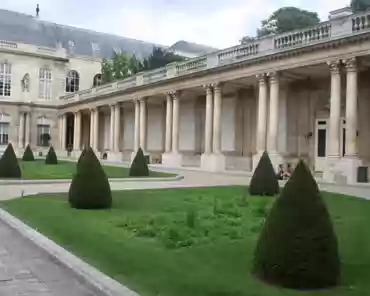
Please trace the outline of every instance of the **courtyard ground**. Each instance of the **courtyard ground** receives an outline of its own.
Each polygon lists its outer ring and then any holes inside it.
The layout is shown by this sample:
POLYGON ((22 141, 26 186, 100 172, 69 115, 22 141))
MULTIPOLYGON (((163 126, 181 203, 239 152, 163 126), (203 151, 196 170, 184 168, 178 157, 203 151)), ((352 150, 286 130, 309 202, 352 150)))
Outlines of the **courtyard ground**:
POLYGON ((251 261, 256 240, 273 198, 249 197, 246 193, 245 187, 219 187, 217 188, 201 188, 129 191, 114 192, 114 209, 106 211, 76 211, 69 208, 65 194, 35 196, 3 202, 2 207, 96 267, 144 296, 162 295, 167 296, 214 296, 219 295, 244 296, 293 296, 297 295, 350 296, 366 295, 370 289, 370 234, 366 227, 370 222, 370 202, 362 199, 331 193, 324 194, 338 236, 343 266, 343 279, 341 287, 331 290, 300 293, 268 286, 250 276, 251 261))
MULTIPOLYGON (((37 160, 28 162, 26 161, 19 160, 19 164, 21 168, 22 172, 22 178, 31 180, 40 179, 71 179, 76 171, 76 163, 68 161, 61 161, 56 165, 46 165, 44 159, 37 159, 37 160)), ((129 168, 120 166, 116 166, 102 165, 109 179, 110 178, 129 178, 129 168)), ((167 177, 172 175, 164 173, 151 171, 150 173, 150 177, 167 177)))

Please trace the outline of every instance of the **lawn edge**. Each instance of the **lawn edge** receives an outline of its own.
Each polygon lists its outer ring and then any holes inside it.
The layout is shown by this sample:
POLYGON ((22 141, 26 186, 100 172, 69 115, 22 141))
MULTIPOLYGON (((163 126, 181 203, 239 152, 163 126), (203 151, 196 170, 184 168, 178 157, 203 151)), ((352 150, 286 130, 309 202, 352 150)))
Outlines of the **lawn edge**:
MULTIPOLYGON (((16 180, 12 179, 6 180, 7 179, 3 179, 1 180, 0 181, 0 185, 11 185, 34 184, 42 184, 69 183, 73 180, 71 179, 20 179, 16 180)), ((184 177, 181 175, 175 175, 177 176, 169 177, 152 177, 130 178, 131 177, 123 178, 108 178, 109 182, 149 182, 156 181, 161 182, 168 181, 172 182, 173 181, 178 181, 183 179, 184 177)))
POLYGON ((0 220, 37 246, 39 248, 48 254, 65 268, 74 273, 80 282, 92 289, 95 295, 108 296, 138 296, 140 295, 108 276, 71 253, 42 234, 29 226, 8 212, 1 208, 0 209, 0 220))

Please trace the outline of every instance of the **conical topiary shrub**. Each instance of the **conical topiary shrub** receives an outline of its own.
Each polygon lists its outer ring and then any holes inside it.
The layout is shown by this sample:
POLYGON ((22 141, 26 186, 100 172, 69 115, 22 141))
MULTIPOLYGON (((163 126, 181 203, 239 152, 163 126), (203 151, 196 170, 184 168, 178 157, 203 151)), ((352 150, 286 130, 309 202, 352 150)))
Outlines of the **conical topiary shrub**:
POLYGON ((9 144, 3 154, 0 160, 0 178, 5 179, 16 179, 21 178, 21 170, 19 166, 18 161, 13 148, 12 144, 9 144))
POLYGON ((24 161, 33 161, 35 160, 34 155, 31 148, 29 144, 28 144, 24 152, 22 159, 24 161))
POLYGON ((58 164, 58 161, 57 156, 53 147, 51 146, 49 150, 45 160, 45 164, 52 165, 58 164))
POLYGON ((135 157, 131 165, 129 173, 129 176, 136 177, 142 177, 149 176, 149 170, 147 162, 143 152, 141 148, 139 148, 135 157))
POLYGON ((261 157, 252 177, 249 187, 249 191, 251 195, 272 196, 279 193, 279 185, 274 168, 273 167, 267 152, 265 151, 261 157))
POLYGON ((110 186, 108 179, 99 161, 91 148, 87 148, 84 155, 80 157, 77 172, 73 178, 72 182, 69 189, 69 202, 71 207, 79 209, 101 209, 110 208, 112 204, 112 198, 110 186))
POLYGON ((322 198, 317 185, 310 172, 302 160, 300 161, 291 177, 273 206, 266 221, 256 247, 253 265, 253 273, 261 279, 267 282, 284 287, 304 290, 324 288, 334 286, 338 283, 340 276, 340 261, 338 252, 337 239, 335 235, 328 211, 322 198))
POLYGON ((78 159, 77 164, 77 171, 78 169, 78 168, 81 162, 81 159, 85 156, 87 149, 92 149, 89 147, 84 147, 84 148, 81 153, 78 159))

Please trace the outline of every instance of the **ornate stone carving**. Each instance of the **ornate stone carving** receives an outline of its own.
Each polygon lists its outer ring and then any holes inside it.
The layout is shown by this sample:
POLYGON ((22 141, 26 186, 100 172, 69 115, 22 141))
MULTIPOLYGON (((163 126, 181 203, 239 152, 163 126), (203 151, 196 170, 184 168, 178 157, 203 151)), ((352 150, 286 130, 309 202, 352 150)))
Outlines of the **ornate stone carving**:
POLYGON ((222 90, 223 83, 219 82, 216 82, 214 85, 214 93, 218 93, 223 91, 222 90))
POLYGON ((270 72, 266 75, 269 77, 270 84, 273 84, 278 82, 279 80, 280 75, 279 72, 270 72))
POLYGON ((351 58, 350 58, 343 61, 343 62, 345 65, 346 70, 349 71, 356 71, 357 69, 357 61, 355 57, 351 58))
POLYGON ((21 81, 22 87, 22 91, 25 92, 29 92, 30 90, 30 77, 28 73, 26 73, 23 77, 21 81))
POLYGON ((258 81, 259 84, 265 84, 266 82, 266 74, 264 73, 262 74, 257 74, 256 77, 258 81))
POLYGON ((334 74, 339 74, 340 72, 340 68, 341 64, 340 60, 335 60, 337 61, 331 61, 327 62, 327 63, 329 67, 330 72, 334 74))

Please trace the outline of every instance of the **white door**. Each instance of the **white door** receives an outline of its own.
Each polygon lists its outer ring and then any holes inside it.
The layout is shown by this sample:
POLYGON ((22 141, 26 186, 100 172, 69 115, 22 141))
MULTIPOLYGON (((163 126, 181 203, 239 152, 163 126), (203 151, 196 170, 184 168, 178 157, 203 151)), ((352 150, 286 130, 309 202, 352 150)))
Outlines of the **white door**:
MULTIPOLYGON (((323 171, 325 167, 328 151, 328 146, 329 132, 328 134, 329 126, 329 119, 317 119, 316 122, 315 145, 315 171, 323 171)), ((346 123, 344 119, 341 119, 340 131, 340 138, 341 156, 345 156, 345 137, 346 123)))

